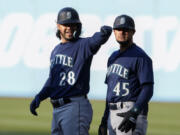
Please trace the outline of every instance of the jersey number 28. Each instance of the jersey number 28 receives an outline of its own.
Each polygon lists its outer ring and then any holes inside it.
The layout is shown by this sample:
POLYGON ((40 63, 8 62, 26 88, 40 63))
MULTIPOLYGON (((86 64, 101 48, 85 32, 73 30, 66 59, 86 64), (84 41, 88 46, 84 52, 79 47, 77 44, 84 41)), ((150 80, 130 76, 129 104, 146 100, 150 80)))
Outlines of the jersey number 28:
POLYGON ((65 72, 61 72, 60 75, 61 80, 60 81, 59 85, 61 86, 65 86, 66 84, 65 80, 66 81, 67 81, 69 85, 73 85, 75 82, 75 73, 72 71, 70 71, 66 74, 65 72))
POLYGON ((129 83, 122 82, 118 82, 114 88, 113 92, 115 92, 117 97, 118 96, 119 96, 122 89, 123 91, 122 97, 123 96, 125 96, 129 94, 129 89, 127 88, 129 85, 129 83))

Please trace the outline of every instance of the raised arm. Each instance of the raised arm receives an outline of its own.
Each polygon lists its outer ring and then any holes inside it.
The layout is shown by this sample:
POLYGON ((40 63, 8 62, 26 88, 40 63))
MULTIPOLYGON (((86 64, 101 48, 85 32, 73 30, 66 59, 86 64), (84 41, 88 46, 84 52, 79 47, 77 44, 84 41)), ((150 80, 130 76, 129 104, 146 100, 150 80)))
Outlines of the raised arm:
POLYGON ((97 52, 101 45, 103 45, 106 41, 107 43, 107 41, 109 38, 112 32, 112 28, 109 26, 103 26, 100 28, 100 32, 96 32, 92 37, 88 38, 89 46, 91 50, 92 53, 95 54, 97 52))

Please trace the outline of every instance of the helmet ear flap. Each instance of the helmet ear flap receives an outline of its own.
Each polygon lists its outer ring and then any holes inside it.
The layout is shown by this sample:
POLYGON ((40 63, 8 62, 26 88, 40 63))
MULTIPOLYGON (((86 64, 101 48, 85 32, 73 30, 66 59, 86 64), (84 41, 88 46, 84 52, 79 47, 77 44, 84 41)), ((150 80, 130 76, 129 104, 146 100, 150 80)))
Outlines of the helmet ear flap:
POLYGON ((73 35, 75 39, 79 38, 80 34, 81 34, 82 24, 78 24, 78 28, 77 29, 74 33, 73 35))
POLYGON ((60 30, 57 30, 56 33, 56 37, 60 39, 61 39, 60 34, 60 30))

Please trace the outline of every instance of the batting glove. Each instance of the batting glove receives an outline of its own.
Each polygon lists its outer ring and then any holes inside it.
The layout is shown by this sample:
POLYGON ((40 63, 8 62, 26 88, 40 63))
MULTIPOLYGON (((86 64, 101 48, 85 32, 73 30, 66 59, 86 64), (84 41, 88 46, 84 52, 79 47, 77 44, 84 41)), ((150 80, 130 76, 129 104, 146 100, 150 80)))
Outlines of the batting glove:
POLYGON ((136 126, 136 120, 139 113, 138 112, 136 108, 134 108, 129 111, 124 113, 118 113, 117 116, 119 116, 124 117, 123 121, 121 123, 118 128, 121 132, 125 132, 126 133, 130 130, 132 129, 133 132, 136 126))
POLYGON ((30 105, 30 110, 33 115, 37 116, 38 115, 36 111, 36 110, 39 106, 40 104, 40 100, 38 96, 36 96, 32 101, 30 105))
POLYGON ((101 32, 105 35, 111 35, 112 31, 112 27, 108 26, 104 25, 106 26, 102 26, 101 28, 101 32))
POLYGON ((101 124, 99 127, 98 131, 98 135, 107 135, 107 124, 101 124))

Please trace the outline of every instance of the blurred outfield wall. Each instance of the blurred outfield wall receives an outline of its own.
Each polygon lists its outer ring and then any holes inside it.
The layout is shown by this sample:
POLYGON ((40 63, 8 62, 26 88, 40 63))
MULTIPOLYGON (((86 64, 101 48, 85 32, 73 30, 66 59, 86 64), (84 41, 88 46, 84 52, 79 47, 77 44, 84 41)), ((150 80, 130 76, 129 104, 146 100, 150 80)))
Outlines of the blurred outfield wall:
MULTIPOLYGON (((125 0, 50 0, 0 0, 0 96, 31 97, 39 92, 47 78, 49 70, 49 59, 50 53, 53 48, 60 41, 55 37, 56 27, 56 19, 58 11, 63 7, 70 6, 74 8, 79 12, 83 27, 82 37, 90 36, 95 32, 99 30, 102 25, 112 25, 116 16, 123 14, 127 14, 131 16, 135 19, 136 27, 134 42, 140 45, 151 57, 154 63, 155 87, 154 95, 152 100, 157 101, 180 101, 180 88, 179 84, 180 68, 180 16, 179 7, 180 1, 176 0, 172 0, 171 3, 167 0, 125 0)), ((115 40, 113 33, 108 41, 100 50, 94 58, 92 65, 91 80, 89 97, 93 99, 105 99, 106 91, 106 85, 104 84, 104 80, 106 72, 106 65, 108 57, 114 50, 118 49, 118 45, 115 40)))

